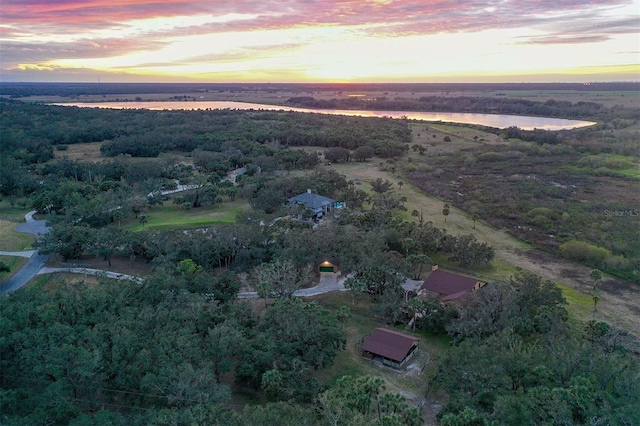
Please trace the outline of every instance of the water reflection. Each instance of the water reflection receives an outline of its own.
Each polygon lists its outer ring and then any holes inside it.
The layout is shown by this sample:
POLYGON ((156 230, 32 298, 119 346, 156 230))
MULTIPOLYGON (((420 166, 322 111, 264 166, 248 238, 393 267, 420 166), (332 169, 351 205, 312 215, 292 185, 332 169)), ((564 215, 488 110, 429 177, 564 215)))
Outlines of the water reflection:
POLYGON ((263 104, 228 101, 209 101, 167 102, 143 101, 139 102, 114 102, 92 103, 59 103, 55 105, 86 107, 124 109, 175 110, 239 109, 244 110, 276 110, 367 117, 379 117, 406 118, 415 120, 448 122, 479 125, 499 128, 516 127, 525 130, 541 129, 546 130, 563 130, 584 127, 596 124, 593 122, 542 117, 488 114, 431 112, 401 111, 338 110, 301 108, 263 104))

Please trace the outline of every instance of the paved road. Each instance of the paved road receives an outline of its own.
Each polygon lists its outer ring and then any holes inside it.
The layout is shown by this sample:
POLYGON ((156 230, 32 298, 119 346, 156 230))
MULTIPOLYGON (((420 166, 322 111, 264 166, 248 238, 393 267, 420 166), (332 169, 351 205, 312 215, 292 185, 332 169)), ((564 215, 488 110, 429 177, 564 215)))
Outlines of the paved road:
MULTIPOLYGON (((328 274, 322 274, 318 285, 310 288, 302 289, 295 291, 293 295, 297 297, 309 297, 334 291, 350 291, 344 285, 345 280, 351 275, 344 276, 340 278, 332 274, 326 273, 328 274)), ((405 290, 417 291, 419 289, 423 282, 422 280, 412 280, 408 279, 402 286, 405 290)), ((238 294, 238 298, 244 299, 251 298, 258 298, 258 292, 242 292, 238 294)))
MULTIPOLYGON (((7 294, 18 289, 28 283, 43 267, 46 262, 50 257, 50 255, 41 255, 37 250, 33 251, 23 252, 22 257, 26 257, 27 252, 31 252, 28 262, 15 274, 4 283, 0 284, 0 294, 7 294)), ((31 211, 25 215, 26 222, 19 225, 13 229, 17 232, 33 234, 37 236, 42 235, 48 231, 46 221, 34 220, 33 215, 37 212, 31 211)))
POLYGON ((38 236, 44 234, 48 231, 48 227, 45 220, 37 220, 33 219, 33 215, 37 212, 35 210, 26 214, 25 217, 26 222, 21 224, 14 228, 16 232, 32 234, 38 236))
POLYGON ((21 257, 30 258, 37 251, 35 250, 27 250, 23 251, 16 252, 6 251, 0 251, 0 255, 10 256, 21 257))
MULTIPOLYGON (((349 290, 344 287, 344 282, 348 276, 343 277, 339 279, 334 274, 322 274, 318 285, 310 288, 301 289, 294 292, 293 295, 297 297, 309 297, 333 291, 345 291, 349 290)), ((241 299, 258 298, 258 292, 240 292, 237 297, 241 299)))
POLYGON ((28 262, 15 274, 7 281, 0 285, 0 294, 7 294, 20 288, 30 281, 43 267, 49 258, 50 254, 44 255, 36 253, 30 257, 28 262))

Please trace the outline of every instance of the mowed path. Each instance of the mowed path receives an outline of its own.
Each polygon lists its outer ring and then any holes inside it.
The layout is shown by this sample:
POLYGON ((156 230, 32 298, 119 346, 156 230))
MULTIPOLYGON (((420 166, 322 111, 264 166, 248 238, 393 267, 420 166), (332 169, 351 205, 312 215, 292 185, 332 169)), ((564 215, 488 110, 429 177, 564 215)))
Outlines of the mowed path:
MULTIPOLYGON (((404 181, 401 189, 396 185, 393 189, 400 194, 407 197, 406 205, 409 213, 413 210, 422 210, 425 220, 433 222, 434 226, 445 230, 452 235, 474 234, 479 241, 486 242, 495 248, 496 256, 494 263, 499 266, 493 271, 485 274, 503 281, 507 279, 516 266, 535 273, 545 279, 571 287, 591 297, 594 293, 590 278, 591 268, 564 260, 534 248, 512 237, 504 230, 494 228, 480 221, 476 221, 475 227, 470 215, 452 206, 445 222, 442 213, 444 201, 431 196, 389 172, 379 169, 377 161, 371 160, 365 163, 335 164, 327 167, 347 176, 347 180, 353 180, 360 183, 359 187, 369 192, 370 182, 378 178, 387 179, 395 184, 399 181, 404 181)), ((605 320, 612 324, 616 324, 640 337, 640 286, 605 275, 599 284, 597 294, 600 299, 594 318, 605 320)), ((411 219, 408 213, 404 219, 411 219)))

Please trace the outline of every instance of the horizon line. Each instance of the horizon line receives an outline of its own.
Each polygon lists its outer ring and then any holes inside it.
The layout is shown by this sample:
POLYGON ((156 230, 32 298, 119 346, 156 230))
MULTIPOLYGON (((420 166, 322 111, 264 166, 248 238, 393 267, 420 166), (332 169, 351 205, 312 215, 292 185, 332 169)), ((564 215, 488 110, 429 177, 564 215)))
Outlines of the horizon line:
POLYGON ((27 80, 21 81, 4 81, 0 80, 0 84, 91 84, 98 85, 121 84, 172 84, 205 85, 209 84, 226 85, 252 84, 261 85, 307 85, 311 84, 322 85, 465 85, 469 84, 478 85, 485 85, 508 84, 512 85, 525 84, 535 84, 539 85, 550 84, 572 84, 588 86, 592 84, 613 84, 617 83, 634 84, 640 83, 640 80, 605 80, 583 81, 549 81, 545 82, 537 81, 524 81, 516 82, 510 81, 478 82, 471 81, 467 82, 405 82, 383 81, 361 82, 328 82, 324 81, 292 82, 262 82, 258 81, 252 82, 245 81, 225 82, 198 82, 188 81, 176 82, 132 81, 111 82, 97 81, 31 81, 27 80))

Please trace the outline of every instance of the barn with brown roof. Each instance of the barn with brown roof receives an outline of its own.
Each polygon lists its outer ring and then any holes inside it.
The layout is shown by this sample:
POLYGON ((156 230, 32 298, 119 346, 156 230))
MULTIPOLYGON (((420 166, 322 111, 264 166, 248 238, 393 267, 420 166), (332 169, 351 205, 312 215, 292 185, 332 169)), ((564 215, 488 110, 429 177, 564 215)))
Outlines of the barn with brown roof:
POLYGON ((434 266, 431 273, 424 282, 419 290, 419 294, 434 295, 441 297, 442 301, 453 301, 458 299, 463 295, 477 290, 483 287, 486 283, 477 280, 477 279, 441 270, 434 266))
POLYGON ((368 359, 375 360, 379 360, 384 364, 399 369, 403 367, 413 356, 417 352, 419 339, 409 335, 392 330, 381 328, 376 328, 366 337, 361 346, 362 356, 368 359))

